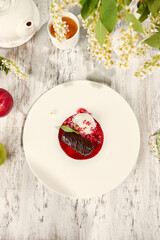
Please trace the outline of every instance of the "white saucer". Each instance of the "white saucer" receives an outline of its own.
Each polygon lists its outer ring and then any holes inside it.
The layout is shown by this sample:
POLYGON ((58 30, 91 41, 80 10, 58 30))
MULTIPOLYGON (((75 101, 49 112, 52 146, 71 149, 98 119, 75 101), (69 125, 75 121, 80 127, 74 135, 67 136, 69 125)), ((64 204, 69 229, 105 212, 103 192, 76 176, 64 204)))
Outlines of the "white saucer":
POLYGON ((25 122, 23 137, 23 142, 26 158, 34 174, 49 188, 63 195, 73 197, 91 197, 104 194, 112 190, 122 183, 130 173, 134 166, 138 156, 140 144, 140 136, 138 124, 134 114, 127 102, 116 92, 107 86, 102 84, 85 80, 83 81, 73 81, 59 85, 50 90, 40 97, 32 107, 25 122), (60 147, 58 139, 58 128, 64 120, 75 113, 79 107, 87 109, 95 118, 100 124, 104 132, 104 143, 100 152, 93 158, 86 160, 75 160, 67 156, 60 147))
POLYGON ((22 38, 21 38, 16 35, 15 34, 15 39, 17 40, 7 41, 0 41, 0 47, 5 48, 12 48, 17 47, 24 44, 25 43, 31 39, 34 35, 38 29, 39 28, 40 18, 39 11, 35 3, 32 1, 33 6, 34 10, 35 18, 35 28, 34 32, 30 35, 26 37, 22 38), (19 38, 18 40, 16 39, 19 38))

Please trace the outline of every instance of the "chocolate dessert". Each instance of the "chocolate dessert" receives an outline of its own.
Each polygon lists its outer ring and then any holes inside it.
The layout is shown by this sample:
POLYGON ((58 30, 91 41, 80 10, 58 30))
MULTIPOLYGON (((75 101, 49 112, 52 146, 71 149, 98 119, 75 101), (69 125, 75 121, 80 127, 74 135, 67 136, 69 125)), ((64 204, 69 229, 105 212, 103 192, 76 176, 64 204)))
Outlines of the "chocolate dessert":
POLYGON ((94 147, 92 143, 90 141, 83 137, 79 134, 77 134, 73 132, 64 132, 62 136, 62 141, 73 149, 77 152, 84 156, 87 156, 93 151, 94 147))
POLYGON ((83 108, 79 108, 76 112, 77 113, 67 118, 60 126, 58 136, 60 145, 64 152, 70 157, 77 160, 84 160, 92 158, 98 154, 102 147, 104 137, 102 129, 100 125, 92 115, 92 114, 87 111, 87 110, 83 108))

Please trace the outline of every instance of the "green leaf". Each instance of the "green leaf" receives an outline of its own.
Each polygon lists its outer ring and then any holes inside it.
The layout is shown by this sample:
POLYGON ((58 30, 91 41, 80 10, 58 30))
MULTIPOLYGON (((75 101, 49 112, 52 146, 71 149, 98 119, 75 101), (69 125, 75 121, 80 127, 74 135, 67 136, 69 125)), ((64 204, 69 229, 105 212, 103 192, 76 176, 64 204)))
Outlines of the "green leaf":
POLYGON ((146 3, 148 7, 150 12, 152 13, 153 17, 157 17, 158 13, 158 12, 160 9, 160 0, 145 0, 146 3))
POLYGON ((65 125, 64 125, 60 127, 63 131, 68 132, 73 132, 77 134, 78 134, 80 133, 71 128, 65 125))
POLYGON ((124 13, 126 18, 128 22, 132 22, 134 27, 134 30, 138 32, 144 33, 142 24, 132 13, 128 13, 126 9, 124 9, 124 13))
POLYGON ((105 28, 99 18, 96 24, 95 29, 96 37, 101 47, 102 47, 103 44, 105 39, 106 35, 107 32, 105 28))
POLYGON ((7 75, 9 71, 9 67, 8 69, 2 62, 3 59, 4 61, 4 58, 0 56, 0 69, 1 71, 4 70, 6 74, 7 75))
POLYGON ((152 47, 156 48, 160 48, 160 32, 157 33, 153 35, 149 38, 144 41, 144 43, 145 43, 152 47))
POLYGON ((157 136, 156 141, 156 143, 158 151, 160 151, 160 132, 157 136))
POLYGON ((4 58, 5 57, 1 57, 0 55, 0 60, 1 62, 4 58))
POLYGON ((112 32, 116 24, 117 20, 117 10, 116 1, 114 0, 102 0, 101 7, 101 13, 100 15, 101 21, 105 28, 110 32, 112 32))
POLYGON ((0 70, 2 71, 3 70, 3 66, 2 61, 4 58, 0 56, 0 70))
POLYGON ((87 0, 81 0, 80 3, 82 7, 83 7, 83 6, 86 1, 87 0))
POLYGON ((144 12, 145 8, 145 3, 139 1, 137 5, 138 8, 137 13, 142 14, 144 12))
POLYGON ((81 15, 84 20, 89 16, 92 14, 92 13, 97 7, 99 0, 82 0, 81 3, 82 7, 81 11, 81 15))
POLYGON ((148 6, 146 6, 143 12, 139 18, 138 20, 141 22, 142 22, 147 19, 150 12, 148 8, 148 6))
POLYGON ((124 5, 128 5, 126 6, 131 5, 129 4, 133 1, 131 0, 124 0, 124 5))
POLYGON ((92 24, 93 20, 94 19, 89 19, 88 21, 87 28, 92 24))
POLYGON ((0 165, 2 165, 6 159, 7 157, 7 153, 5 148, 1 142, 0 144, 0 165))
POLYGON ((120 5, 117 6, 117 10, 119 13, 122 9, 123 11, 123 7, 120 5))
POLYGON ((5 70, 6 75, 7 75, 9 71, 9 67, 8 69, 5 65, 3 68, 4 72, 5 70))

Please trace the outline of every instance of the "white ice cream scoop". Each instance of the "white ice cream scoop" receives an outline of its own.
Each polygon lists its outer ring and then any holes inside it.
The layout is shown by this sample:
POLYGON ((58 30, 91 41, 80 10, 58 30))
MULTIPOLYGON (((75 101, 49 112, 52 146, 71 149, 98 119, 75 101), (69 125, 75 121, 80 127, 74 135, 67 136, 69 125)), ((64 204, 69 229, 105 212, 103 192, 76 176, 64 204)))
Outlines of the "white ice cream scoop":
POLYGON ((87 113, 79 113, 75 115, 72 120, 76 129, 82 134, 88 135, 86 134, 91 134, 96 126, 96 122, 95 121, 91 115, 87 113))

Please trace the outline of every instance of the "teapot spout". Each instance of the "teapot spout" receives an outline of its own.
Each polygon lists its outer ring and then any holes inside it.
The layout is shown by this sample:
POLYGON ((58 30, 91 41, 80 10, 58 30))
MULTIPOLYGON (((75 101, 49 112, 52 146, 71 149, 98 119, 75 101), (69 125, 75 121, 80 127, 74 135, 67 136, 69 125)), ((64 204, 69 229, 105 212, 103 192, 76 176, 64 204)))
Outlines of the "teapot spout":
POLYGON ((35 28, 33 21, 30 19, 26 19, 22 21, 18 24, 17 28, 17 32, 18 36, 23 37, 21 38, 26 37, 30 35, 34 32, 35 28))

